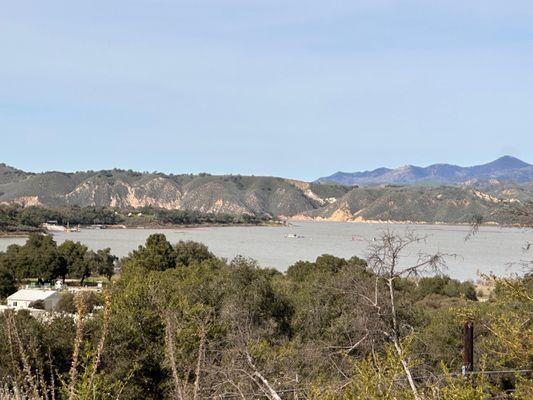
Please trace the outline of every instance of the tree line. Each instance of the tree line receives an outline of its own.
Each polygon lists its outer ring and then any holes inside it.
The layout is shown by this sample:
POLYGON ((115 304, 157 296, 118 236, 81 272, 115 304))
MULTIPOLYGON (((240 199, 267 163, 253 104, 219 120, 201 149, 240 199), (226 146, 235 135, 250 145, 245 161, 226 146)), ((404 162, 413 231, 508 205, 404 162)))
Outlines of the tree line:
POLYGON ((75 299, 76 319, 59 315, 43 324, 22 312, 0 315, 0 382, 4 384, 4 394, 29 393, 29 398, 104 399, 292 399, 352 400, 359 399, 434 399, 483 400, 511 394, 513 399, 530 399, 533 389, 531 375, 512 372, 505 375, 472 374, 466 377, 461 376, 463 323, 468 320, 476 325, 476 371, 530 369, 533 362, 532 302, 533 278, 531 274, 510 278, 494 278, 495 287, 487 301, 480 302, 474 284, 452 279, 441 273, 447 256, 443 254, 422 255, 413 265, 401 262, 403 254, 421 239, 411 234, 401 236, 388 231, 370 247, 367 257, 341 258, 325 254, 312 261, 298 261, 284 273, 272 269, 260 268, 255 261, 241 256, 231 260, 219 259, 203 244, 183 241, 173 244, 160 234, 150 236, 145 243, 120 261, 121 275, 102 295, 103 309, 90 314, 83 294, 75 299))
POLYGON ((58 246, 52 236, 32 232, 24 245, 10 245, 5 252, 0 252, 0 298, 10 291, 19 284, 30 279, 35 279, 40 283, 52 283, 56 280, 70 278, 81 279, 79 283, 83 285, 85 279, 92 275, 104 276, 109 279, 113 276, 117 257, 111 254, 110 248, 93 251, 81 243, 68 240, 58 246))
POLYGON ((192 210, 170 210, 153 207, 144 207, 136 209, 117 209, 105 207, 81 207, 75 206, 52 208, 37 206, 5 205, 0 205, 0 232, 19 231, 33 232, 39 230, 43 223, 56 220, 59 225, 92 225, 96 224, 105 225, 114 225, 123 224, 127 226, 152 225, 187 225, 210 224, 259 224, 272 220, 270 215, 254 215, 250 214, 236 215, 221 213, 208 213, 192 210))

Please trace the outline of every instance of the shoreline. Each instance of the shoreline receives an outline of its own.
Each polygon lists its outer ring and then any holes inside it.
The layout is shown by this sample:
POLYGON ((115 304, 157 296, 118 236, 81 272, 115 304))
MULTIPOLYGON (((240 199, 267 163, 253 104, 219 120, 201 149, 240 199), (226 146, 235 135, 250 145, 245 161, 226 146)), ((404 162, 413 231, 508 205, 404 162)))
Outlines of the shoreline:
POLYGON ((14 238, 12 239, 21 238, 26 238, 28 237, 30 233, 44 233, 41 231, 37 231, 27 232, 23 231, 9 232, 2 232, 4 231, 0 232, 0 239, 9 239, 14 238))
MULTIPOLYGON (((162 230, 190 229, 199 228, 226 227, 237 227, 241 226, 248 227, 254 226, 281 227, 285 226, 283 222, 271 221, 273 222, 268 222, 255 224, 251 223, 243 223, 237 224, 233 223, 225 224, 210 223, 196 224, 172 224, 168 225, 150 224, 140 226, 129 226, 121 224, 113 225, 106 225, 105 228, 91 228, 91 226, 80 226, 81 230, 89 231, 98 230, 120 230, 124 229, 143 230, 143 229, 162 230)), ((4 231, 0 231, 0 239, 6 239, 27 238, 32 233, 42 233, 46 234, 63 233, 76 233, 80 231, 66 231, 43 230, 39 231, 34 231, 30 232, 26 231, 16 231, 10 232, 4 231)))
MULTIPOLYGON (((374 220, 358 217, 354 219, 345 219, 343 220, 330 218, 299 216, 298 215, 293 217, 288 218, 287 221, 292 222, 331 222, 354 223, 373 224, 377 225, 381 224, 412 225, 434 225, 451 226, 472 227, 472 224, 464 222, 449 222, 437 221, 433 222, 404 220, 374 220)), ((528 225, 512 224, 503 224, 492 221, 487 221, 479 225, 479 227, 489 227, 512 228, 531 229, 533 227, 528 225)))
MULTIPOLYGON (((230 223, 226 224, 222 223, 212 223, 190 224, 157 224, 135 225, 126 225, 122 224, 112 225, 106 225, 106 229, 187 229, 196 228, 219 227, 260 226, 283 226, 282 222, 271 221, 273 222, 255 223, 230 223)), ((94 229, 89 226, 81 226, 82 229, 89 230, 97 230, 99 229, 94 229)))

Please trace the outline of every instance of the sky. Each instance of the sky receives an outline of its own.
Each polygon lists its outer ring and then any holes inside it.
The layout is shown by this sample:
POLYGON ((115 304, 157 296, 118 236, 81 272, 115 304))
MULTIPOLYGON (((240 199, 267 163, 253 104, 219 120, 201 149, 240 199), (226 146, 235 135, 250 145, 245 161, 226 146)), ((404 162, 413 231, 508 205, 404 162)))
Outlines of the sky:
POLYGON ((449 0, 421 1, 352 0, 348 1, 252 0, 149 0, 31 1, 3 1, 0 10, 0 161, 27 171, 63 170, 69 171, 117 168, 174 173, 225 173, 279 176, 310 180, 336 172, 447 162, 465 166, 487 162, 507 153, 533 163, 533 1, 449 0))

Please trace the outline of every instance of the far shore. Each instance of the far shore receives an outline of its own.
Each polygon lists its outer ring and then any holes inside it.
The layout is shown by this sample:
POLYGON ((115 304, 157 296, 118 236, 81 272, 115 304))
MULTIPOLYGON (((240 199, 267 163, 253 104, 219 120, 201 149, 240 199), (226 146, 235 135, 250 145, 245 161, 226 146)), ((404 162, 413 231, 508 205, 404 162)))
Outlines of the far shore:
MULTIPOLYGON (((18 231, 12 232, 6 232, 0 231, 0 239, 5 238, 26 238, 28 237, 30 233, 35 233, 33 232, 18 231)), ((38 232, 40 231, 36 231, 34 232, 38 232)))
MULTIPOLYGON (((423 221, 399 220, 377 220, 365 219, 360 217, 353 219, 341 219, 317 217, 312 217, 297 215, 287 219, 288 222, 303 222, 307 221, 314 222, 337 222, 352 223, 375 224, 386 224, 409 225, 439 225, 454 226, 471 227, 472 223, 462 222, 449 222, 437 221, 433 222, 423 221)), ((531 226, 518 224, 503 224, 492 221, 487 221, 480 224, 479 227, 488 226, 506 228, 531 228, 531 226)))
MULTIPOLYGON (((284 221, 266 221, 268 222, 253 224, 255 223, 230 223, 226 224, 218 223, 188 224, 167 224, 163 225, 157 224, 148 224, 140 226, 134 225, 125 225, 121 224, 111 225, 105 225, 105 228, 93 228, 89 225, 85 226, 80 226, 80 229, 89 231, 96 230, 110 230, 133 229, 150 229, 165 230, 188 229, 200 228, 221 227, 237 227, 241 226, 245 227, 256 226, 266 226, 279 227, 284 226, 284 221)), ((15 239, 18 238, 27 238, 32 233, 42 233, 46 234, 65 233, 69 231, 37 230, 32 232, 26 231, 14 231, 12 232, 0 231, 0 239, 5 238, 15 239)), ((71 231, 71 233, 76 233, 76 231, 71 231)))

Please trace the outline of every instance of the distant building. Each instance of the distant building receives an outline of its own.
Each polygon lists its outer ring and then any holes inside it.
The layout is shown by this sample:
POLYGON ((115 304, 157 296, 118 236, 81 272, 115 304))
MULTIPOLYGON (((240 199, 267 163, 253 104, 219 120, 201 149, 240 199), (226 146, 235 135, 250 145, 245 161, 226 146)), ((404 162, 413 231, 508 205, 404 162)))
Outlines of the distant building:
POLYGON ((63 232, 67 231, 67 228, 61 225, 57 225, 56 223, 52 224, 48 223, 44 223, 43 225, 42 223, 42 228, 50 232, 63 232))
POLYGON ((106 225, 100 224, 94 224, 89 227, 92 229, 106 229, 107 227, 106 225))
POLYGON ((32 309, 36 302, 42 303, 45 310, 50 311, 54 309, 60 298, 58 291, 46 289, 28 288, 30 289, 22 289, 11 295, 7 299, 7 306, 18 310, 21 309, 32 309))

